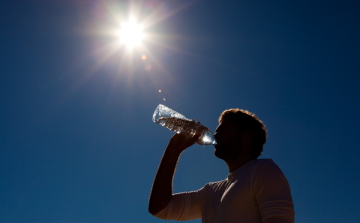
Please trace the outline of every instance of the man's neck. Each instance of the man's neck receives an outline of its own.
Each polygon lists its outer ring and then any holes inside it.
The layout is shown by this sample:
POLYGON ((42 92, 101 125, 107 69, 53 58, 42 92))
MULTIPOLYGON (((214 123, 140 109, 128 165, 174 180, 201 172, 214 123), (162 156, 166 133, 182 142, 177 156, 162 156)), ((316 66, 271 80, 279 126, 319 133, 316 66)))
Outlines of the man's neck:
POLYGON ((229 172, 230 173, 236 170, 244 165, 250 161, 253 160, 250 156, 239 156, 236 160, 228 161, 226 162, 228 166, 229 172))

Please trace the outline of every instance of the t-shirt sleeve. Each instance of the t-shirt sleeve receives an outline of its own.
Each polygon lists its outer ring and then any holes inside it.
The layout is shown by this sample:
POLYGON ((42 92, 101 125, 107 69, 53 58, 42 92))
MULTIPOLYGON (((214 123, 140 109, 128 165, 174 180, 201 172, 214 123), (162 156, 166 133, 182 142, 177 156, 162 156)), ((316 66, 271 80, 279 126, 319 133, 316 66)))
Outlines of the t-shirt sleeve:
POLYGON ((197 191, 186 192, 174 194, 171 200, 167 206, 161 211, 154 216, 162 219, 183 221, 187 220, 191 220, 201 218, 202 208, 202 198, 203 188, 197 191))
POLYGON ((294 223, 294 207, 291 195, 290 187, 287 180, 284 175, 280 168, 271 160, 261 160, 258 164, 254 171, 253 180, 253 187, 257 201, 258 202, 262 220, 264 220, 270 217, 278 217, 286 219, 290 223, 294 223))

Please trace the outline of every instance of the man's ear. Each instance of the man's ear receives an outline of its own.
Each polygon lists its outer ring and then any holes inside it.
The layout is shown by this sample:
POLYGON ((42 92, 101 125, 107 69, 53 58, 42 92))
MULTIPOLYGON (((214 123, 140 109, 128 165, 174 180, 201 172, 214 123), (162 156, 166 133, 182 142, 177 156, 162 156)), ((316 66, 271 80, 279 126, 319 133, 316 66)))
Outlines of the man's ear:
POLYGON ((251 131, 245 131, 247 132, 243 132, 241 135, 241 144, 246 147, 251 147, 252 145, 253 136, 253 132, 251 131))

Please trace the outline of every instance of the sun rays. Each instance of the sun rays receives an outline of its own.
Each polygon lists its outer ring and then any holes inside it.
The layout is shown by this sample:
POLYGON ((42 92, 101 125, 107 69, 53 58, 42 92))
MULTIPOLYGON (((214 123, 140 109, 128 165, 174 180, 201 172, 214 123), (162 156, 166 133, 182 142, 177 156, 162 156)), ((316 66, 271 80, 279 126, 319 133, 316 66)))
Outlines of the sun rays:
POLYGON ((164 50, 184 53, 182 50, 171 44, 176 38, 172 35, 157 32, 157 28, 161 26, 161 22, 167 19, 182 10, 190 6, 189 3, 176 6, 163 1, 139 1, 136 3, 131 3, 126 6, 117 4, 116 2, 108 3, 99 6, 102 13, 97 13, 103 16, 99 19, 95 20, 91 26, 91 31, 87 30, 94 41, 94 47, 92 51, 92 56, 95 60, 93 67, 96 70, 108 65, 114 66, 115 65, 119 67, 119 73, 125 70, 128 72, 137 69, 135 60, 141 60, 142 55, 146 55, 147 59, 151 59, 152 64, 146 64, 143 71, 148 71, 158 69, 158 72, 166 72, 164 64, 162 62, 163 58, 160 58, 158 51, 164 50))

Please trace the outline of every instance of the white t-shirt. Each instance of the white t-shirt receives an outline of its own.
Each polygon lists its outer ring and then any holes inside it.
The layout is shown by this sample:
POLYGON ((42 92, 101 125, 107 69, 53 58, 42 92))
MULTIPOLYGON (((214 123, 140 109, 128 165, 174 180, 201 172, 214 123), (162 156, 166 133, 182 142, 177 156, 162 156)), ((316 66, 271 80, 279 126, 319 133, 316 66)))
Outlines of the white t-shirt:
POLYGON ((185 220, 190 220, 198 218, 202 218, 202 223, 261 223, 264 219, 275 216, 279 216, 289 221, 287 222, 294 222, 294 208, 289 185, 284 175, 279 167, 270 159, 259 159, 250 161, 246 164, 228 175, 227 179, 217 182, 207 184, 201 189, 196 191, 174 194, 167 207, 155 215, 162 219, 185 220))

